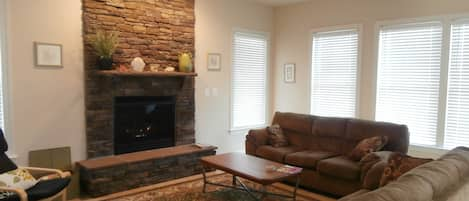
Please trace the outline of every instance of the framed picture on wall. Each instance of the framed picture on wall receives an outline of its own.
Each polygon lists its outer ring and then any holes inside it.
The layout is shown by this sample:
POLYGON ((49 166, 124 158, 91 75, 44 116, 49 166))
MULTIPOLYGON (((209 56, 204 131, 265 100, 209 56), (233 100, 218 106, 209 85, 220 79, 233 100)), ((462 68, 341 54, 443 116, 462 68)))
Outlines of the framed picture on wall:
POLYGON ((39 42, 34 42, 35 65, 35 66, 40 67, 63 67, 62 60, 62 45, 58 44, 43 43, 39 42))
POLYGON ((220 71, 221 69, 221 54, 217 53, 208 53, 207 64, 207 69, 210 71, 220 71))
POLYGON ((294 63, 288 63, 284 65, 284 82, 287 83, 294 83, 296 82, 296 78, 295 65, 294 63))

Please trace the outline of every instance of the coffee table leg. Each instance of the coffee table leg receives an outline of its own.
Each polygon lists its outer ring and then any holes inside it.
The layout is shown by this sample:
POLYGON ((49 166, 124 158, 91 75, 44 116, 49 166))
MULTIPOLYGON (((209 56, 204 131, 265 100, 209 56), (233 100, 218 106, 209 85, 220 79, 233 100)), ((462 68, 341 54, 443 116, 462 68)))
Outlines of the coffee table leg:
POLYGON ((261 189, 262 195, 261 196, 261 200, 264 200, 267 196, 267 186, 266 185, 262 185, 262 191, 261 189))
POLYGON ((206 188, 207 180, 206 175, 205 166, 202 165, 203 182, 203 193, 206 193, 206 188))
POLYGON ((300 179, 300 175, 297 175, 297 178, 293 194, 293 201, 296 201, 296 197, 298 186, 299 188, 300 179))
POLYGON ((235 186, 237 185, 236 179, 237 180, 235 175, 233 175, 232 178, 232 185, 235 186))

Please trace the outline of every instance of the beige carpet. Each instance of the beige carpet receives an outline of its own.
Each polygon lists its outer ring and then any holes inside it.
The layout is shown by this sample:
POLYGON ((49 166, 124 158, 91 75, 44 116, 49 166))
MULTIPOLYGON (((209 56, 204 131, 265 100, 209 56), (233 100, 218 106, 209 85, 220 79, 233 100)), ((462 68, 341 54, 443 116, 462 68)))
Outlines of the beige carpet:
MULTIPOLYGON (((202 174, 193 176, 140 188, 117 193, 93 199, 82 199, 89 201, 167 201, 165 200, 178 201, 194 200, 205 201, 221 201, 227 198, 221 198, 218 195, 233 197, 233 194, 242 197, 246 195, 236 194, 242 192, 227 192, 228 190, 223 188, 209 185, 206 187, 209 193, 205 194, 201 193, 203 186, 202 174), (215 194, 218 196, 210 196, 210 194, 215 194)), ((324 196, 300 189, 297 194, 297 200, 304 201, 333 201, 335 200, 324 196)), ((208 179, 213 182, 231 184, 231 175, 225 173, 220 171, 216 171, 208 174, 208 179)), ((285 194, 291 194, 293 187, 283 184, 278 183, 268 187, 268 190, 273 192, 285 194)), ((248 181, 244 180, 242 181, 252 188, 260 188, 260 186, 248 181)), ((265 199, 265 201, 283 201, 278 197, 270 196, 265 199)))

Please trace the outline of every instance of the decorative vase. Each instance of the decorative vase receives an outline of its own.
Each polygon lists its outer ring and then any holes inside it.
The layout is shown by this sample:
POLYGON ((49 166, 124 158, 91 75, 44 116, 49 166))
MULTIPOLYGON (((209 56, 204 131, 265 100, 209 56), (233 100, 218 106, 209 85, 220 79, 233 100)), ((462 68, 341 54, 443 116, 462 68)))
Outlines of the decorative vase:
POLYGON ((179 71, 188 73, 193 71, 192 59, 192 55, 189 53, 181 53, 178 58, 179 60, 179 71))
POLYGON ((98 65, 100 70, 111 70, 112 68, 113 62, 112 58, 104 57, 100 57, 98 60, 98 65))
POLYGON ((133 59, 131 63, 132 69, 137 72, 143 72, 146 65, 143 59, 139 57, 137 57, 133 59))

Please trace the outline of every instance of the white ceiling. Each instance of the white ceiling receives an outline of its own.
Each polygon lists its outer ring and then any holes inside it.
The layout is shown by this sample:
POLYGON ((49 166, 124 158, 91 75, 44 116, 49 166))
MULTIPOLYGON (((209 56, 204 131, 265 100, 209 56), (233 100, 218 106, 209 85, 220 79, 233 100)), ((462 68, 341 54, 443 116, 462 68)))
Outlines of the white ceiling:
POLYGON ((274 6, 274 7, 287 5, 289 4, 300 3, 298 2, 312 1, 310 0, 254 0, 256 1, 269 6, 274 6))

